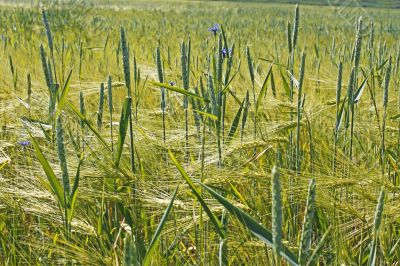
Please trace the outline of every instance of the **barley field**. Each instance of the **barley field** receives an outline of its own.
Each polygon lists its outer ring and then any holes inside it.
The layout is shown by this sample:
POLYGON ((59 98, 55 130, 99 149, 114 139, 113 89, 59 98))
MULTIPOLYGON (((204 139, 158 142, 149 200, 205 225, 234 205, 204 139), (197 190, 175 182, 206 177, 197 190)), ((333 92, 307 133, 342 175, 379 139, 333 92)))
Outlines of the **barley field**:
POLYGON ((400 6, 396 1, 311 1, 298 4, 293 1, 190 1, 78 0, 52 1, 0 1, 0 265, 400 265, 400 20, 400 6))

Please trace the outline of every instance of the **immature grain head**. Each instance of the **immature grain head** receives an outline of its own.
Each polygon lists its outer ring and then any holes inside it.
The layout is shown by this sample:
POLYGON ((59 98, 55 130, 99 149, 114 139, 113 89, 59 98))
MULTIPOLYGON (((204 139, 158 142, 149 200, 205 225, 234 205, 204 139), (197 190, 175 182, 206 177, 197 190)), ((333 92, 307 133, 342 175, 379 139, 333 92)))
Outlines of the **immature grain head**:
POLYGON ((354 92, 355 79, 355 75, 356 71, 355 67, 353 67, 350 75, 350 78, 348 86, 348 98, 349 102, 354 102, 352 101, 354 92))
POLYGON ((377 232, 379 229, 381 222, 383 214, 384 202, 385 196, 385 192, 384 188, 382 188, 379 195, 378 204, 377 203, 374 219, 374 232, 377 232))
POLYGON ((98 128, 101 128, 102 126, 103 109, 104 103, 104 83, 102 82, 100 86, 99 97, 98 115, 97 124, 98 128))
POLYGON ((282 205, 281 192, 280 177, 278 168, 275 166, 272 170, 272 180, 271 184, 272 200, 272 227, 273 243, 273 247, 275 255, 279 257, 280 252, 282 249, 282 205))
POLYGON ((314 217, 315 207, 316 188, 316 184, 315 179, 311 179, 309 183, 308 194, 306 205, 306 207, 302 229, 301 240, 299 252, 299 259, 300 265, 304 265, 307 259, 310 255, 310 251, 312 238, 312 226, 314 217))
POLYGON ((42 65, 44 73, 47 86, 50 91, 52 86, 50 80, 50 75, 48 66, 45 51, 43 46, 41 43, 40 48, 40 53, 42 65))
POLYGON ((370 23, 370 30, 369 43, 369 47, 371 53, 374 46, 374 24, 372 20, 370 23))
POLYGON ((187 71, 186 69, 187 74, 186 79, 187 79, 186 83, 187 81, 187 86, 189 89, 189 85, 190 79, 189 80, 190 74, 190 65, 191 49, 191 40, 189 35, 187 45, 187 64, 186 62, 187 71))
POLYGON ((47 17, 46 12, 45 10, 42 10, 43 23, 44 23, 46 33, 50 50, 51 54, 53 54, 53 40, 50 28, 47 17))
POLYGON ((341 61, 339 64, 338 71, 337 85, 336 92, 336 103, 338 104, 340 101, 341 96, 342 82, 342 69, 343 65, 341 61))
POLYGON ((292 41, 292 49, 295 49, 297 45, 298 36, 299 26, 299 4, 297 4, 296 7, 295 11, 295 15, 294 22, 293 31, 292 36, 293 34, 292 41))
POLYGON ((109 111, 110 115, 112 115, 113 109, 113 101, 112 84, 112 79, 110 74, 108 77, 107 85, 108 93, 108 101, 109 111))
POLYGON ((57 149, 59 160, 60 165, 62 172, 62 178, 64 190, 65 194, 69 197, 70 193, 70 186, 69 177, 66 158, 65 153, 64 141, 63 136, 63 127, 62 122, 61 115, 60 115, 57 120, 56 135, 57 145, 57 149))
MULTIPOLYGON (((80 113, 84 116, 86 116, 86 111, 84 97, 82 90, 81 92, 80 90, 79 95, 79 99, 80 113)), ((84 128, 84 121, 82 120, 79 122, 81 123, 81 127, 84 128)))
POLYGON ((121 27, 120 32, 121 46, 123 58, 123 66, 125 79, 125 83, 128 91, 128 95, 130 98, 131 94, 131 88, 130 71, 129 54, 129 50, 127 44, 125 33, 125 31, 123 27, 121 27))
POLYGON ((138 69, 136 60, 136 56, 134 53, 133 60, 133 65, 134 71, 133 69, 134 79, 134 85, 137 86, 138 82, 138 69))
POLYGON ((355 67, 358 68, 360 62, 361 56, 362 35, 362 28, 363 22, 361 17, 360 16, 357 26, 357 32, 355 44, 354 53, 355 53, 354 58, 355 67))
POLYGON ((223 48, 222 39, 222 35, 219 35, 218 40, 217 57, 217 88, 219 88, 221 83, 222 83, 222 71, 223 59, 222 52, 223 48))
POLYGON ((157 45, 156 52, 156 60, 157 70, 158 74, 159 82, 162 83, 164 82, 163 77, 163 73, 162 62, 160 54, 160 50, 158 46, 157 45))
POLYGON ((31 98, 32 92, 32 88, 31 75, 29 72, 27 75, 27 82, 28 86, 27 89, 28 101, 29 103, 31 98))
POLYGON ((14 66, 12 59, 11 55, 10 57, 9 55, 9 63, 11 72, 14 78, 15 75, 15 71, 14 66))
POLYGON ((187 82, 187 58, 186 45, 184 41, 182 41, 181 46, 181 69, 182 77, 183 87, 186 89, 188 89, 187 82))
POLYGON ((392 69, 392 57, 390 57, 387 69, 385 76, 384 89, 384 93, 383 104, 384 108, 387 108, 388 100, 388 94, 390 81, 392 69))
POLYGON ((306 55, 304 51, 302 53, 300 68, 299 81, 299 90, 301 90, 303 86, 305 70, 305 63, 306 55))
POLYGON ((247 47, 246 50, 247 59, 248 67, 249 71, 250 79, 253 85, 254 85, 255 78, 254 75, 253 63, 252 60, 249 47, 247 47))
POLYGON ((291 28, 291 24, 288 20, 287 25, 287 30, 286 34, 287 36, 287 40, 288 50, 290 54, 292 51, 292 41, 291 36, 292 38, 291 33, 292 35, 291 30, 292 30, 291 28))

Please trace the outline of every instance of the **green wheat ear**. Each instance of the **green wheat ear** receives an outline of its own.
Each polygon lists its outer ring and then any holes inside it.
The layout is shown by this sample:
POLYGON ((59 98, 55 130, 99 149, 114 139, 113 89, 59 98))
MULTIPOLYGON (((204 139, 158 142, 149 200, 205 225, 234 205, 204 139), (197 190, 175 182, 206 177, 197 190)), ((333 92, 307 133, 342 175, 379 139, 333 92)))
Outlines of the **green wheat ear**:
POLYGON ((387 108, 388 102, 389 88, 392 69, 392 58, 390 55, 389 62, 389 63, 386 71, 384 83, 383 106, 383 115, 381 143, 381 153, 382 171, 382 175, 384 172, 385 168, 385 164, 386 144, 386 140, 385 136, 386 132, 386 124, 387 108))
POLYGON ((122 51, 123 59, 123 67, 125 80, 125 84, 127 88, 128 92, 128 96, 131 97, 131 84, 130 71, 129 54, 129 50, 127 44, 126 38, 125 31, 123 27, 121 27, 120 30, 121 47, 122 51))
POLYGON ((132 99, 131 88, 130 66, 129 55, 129 49, 127 43, 125 32, 124 28, 122 26, 120 29, 120 42, 122 51, 123 59, 123 67, 125 80, 125 84, 128 92, 128 99, 129 109, 125 108, 124 109, 130 111, 127 113, 129 120, 129 125, 130 145, 130 155, 131 169, 134 173, 135 171, 135 153, 133 133, 133 125, 131 110, 132 99))
POLYGON ((52 86, 50 80, 50 74, 47 62, 46 55, 43 45, 41 43, 40 47, 40 51, 41 61, 45 78, 47 86, 50 92, 52 91, 52 86))
MULTIPOLYGON (((163 139, 164 143, 166 142, 166 138, 165 121, 165 110, 166 104, 165 89, 163 88, 161 88, 161 103, 162 117, 162 121, 163 139)), ((163 65, 160 53, 160 49, 159 46, 157 46, 156 51, 156 63, 159 81, 161 83, 165 82, 164 81, 164 78, 163 65)))
POLYGON ((110 74, 108 77, 107 85, 108 95, 108 103, 110 120, 109 125, 110 123, 110 129, 111 145, 111 149, 113 153, 114 149, 113 126, 113 98, 112 83, 112 79, 110 74))
POLYGON ((97 118, 97 125, 100 130, 102 126, 103 111, 104 101, 104 83, 101 83, 100 87, 99 96, 99 102, 97 118))
MULTIPOLYGON (((110 74, 108 77, 107 83, 108 99, 108 104, 110 116, 112 117, 113 109, 113 98, 112 83, 112 79, 110 74)), ((111 119, 112 121, 112 118, 111 119)))
POLYGON ((244 132, 247 119, 248 115, 249 108, 250 104, 249 95, 249 90, 247 90, 244 102, 244 106, 242 119, 241 130, 241 141, 243 141, 244 135, 245 132, 244 132))
POLYGON ((305 60, 306 56, 304 50, 302 53, 300 69, 300 73, 298 89, 298 97, 297 112, 296 143, 296 170, 299 171, 301 170, 301 160, 300 141, 300 136, 302 109, 303 100, 302 91, 303 84, 304 80, 305 66, 305 60))
POLYGON ((11 55, 10 57, 9 55, 9 61, 10 69, 13 76, 15 72, 14 68, 14 65, 12 59, 11 55))
POLYGON ((306 55, 304 51, 302 53, 300 69, 299 80, 299 90, 301 90, 303 86, 305 70, 305 61, 306 55))
POLYGON ((222 84, 223 61, 222 52, 221 52, 223 48, 222 39, 222 35, 219 35, 218 38, 217 56, 217 90, 220 90, 220 88, 222 84))
POLYGON ((342 61, 341 63, 340 61, 338 68, 337 86, 336 89, 336 101, 337 105, 339 103, 341 98, 342 82, 343 65, 342 61))
POLYGON ((372 20, 370 23, 370 30, 369 43, 369 47, 371 53, 372 51, 372 50, 374 47, 374 23, 372 20))
POLYGON ((336 162, 337 146, 339 129, 340 127, 343 113, 344 103, 346 101, 343 101, 342 108, 340 108, 340 104, 342 87, 343 64, 340 61, 338 68, 337 86, 336 89, 336 117, 334 131, 334 145, 333 166, 333 170, 335 173, 336 169, 336 162))
POLYGON ((60 166, 62 171, 62 178, 66 202, 68 202, 68 198, 70 194, 70 183, 68 171, 67 162, 65 154, 66 154, 64 143, 63 130, 63 126, 62 122, 61 115, 60 115, 57 120, 56 132, 57 148, 60 166))
MULTIPOLYGON (((79 94, 79 102, 80 112, 84 117, 86 116, 86 112, 84 96, 83 91, 80 91, 79 94)), ((82 129, 84 126, 84 122, 82 121, 80 121, 82 129)))
POLYGON ((291 28, 291 24, 288 20, 287 25, 287 31, 286 33, 287 37, 287 41, 289 55, 292 51, 292 43, 291 30, 292 30, 291 28))
POLYGON ((363 24, 362 19, 360 16, 357 26, 357 32, 355 45, 354 50, 354 55, 355 53, 354 60, 354 64, 356 68, 358 68, 360 61, 361 56, 362 34, 362 30, 363 24))
POLYGON ((370 247, 371 247, 367 265, 370 266, 376 265, 377 249, 378 245, 378 232, 380 228, 382 219, 384 206, 385 196, 385 191, 384 187, 382 187, 379 195, 378 202, 376 208, 374 217, 373 234, 373 239, 370 245, 370 247))
POLYGON ((384 87, 383 105, 384 108, 387 108, 388 100, 389 88, 391 75, 392 69, 392 57, 390 57, 387 69, 385 76, 384 87))
POLYGON ((282 204, 281 191, 280 176, 278 168, 275 165, 272 171, 272 180, 271 184, 272 200, 272 227, 273 245, 273 249, 275 254, 276 260, 277 265, 280 265, 280 255, 282 248, 282 204))
POLYGON ((186 73, 186 78, 187 88, 189 88, 190 78, 190 65, 191 49, 191 40, 189 35, 187 45, 187 52, 186 56, 187 60, 186 67, 187 68, 186 71, 187 75, 186 73))
POLYGON ((28 102, 29 106, 31 102, 32 90, 32 86, 31 75, 29 72, 27 75, 27 83, 28 85, 27 88, 28 102))
POLYGON ((139 265, 138 261, 138 256, 136 248, 136 242, 135 244, 134 236, 129 233, 127 233, 124 239, 123 261, 123 265, 126 266, 134 266, 139 265))
POLYGON ((137 74, 138 70, 136 58, 136 56, 134 53, 133 60, 133 68, 134 68, 133 72, 134 76, 134 80, 135 92, 136 92, 138 88, 137 89, 138 83, 138 72, 137 74))
POLYGON ((295 10, 295 14, 293 30, 292 37, 292 49, 295 49, 297 45, 298 36, 299 28, 299 4, 297 4, 295 10))
POLYGON ((47 17, 46 11, 43 8, 42 13, 43 22, 44 24, 46 33, 48 41, 50 51, 53 56, 53 39, 50 28, 49 23, 47 17))
MULTIPOLYGON (((182 41, 181 46, 181 72, 182 76, 183 88, 187 90, 189 89, 189 81, 188 62, 188 49, 184 41, 182 41)), ((185 108, 187 108, 187 99, 186 101, 185 108)))
POLYGON ((83 53, 83 41, 80 41, 79 50, 79 67, 78 71, 79 77, 79 81, 81 78, 82 73, 82 69, 83 53))
POLYGON ((252 59, 250 52, 250 48, 248 46, 246 49, 246 53, 248 66, 250 78, 252 84, 254 84, 255 79, 254 75, 254 71, 252 59))
POLYGON ((312 226, 314 217, 315 209, 316 188, 316 184, 315 179, 311 179, 309 183, 308 194, 304 218, 301 235, 301 239, 299 253, 299 261, 300 265, 304 265, 311 254, 310 253, 312 237, 312 226))
POLYGON ((163 73, 162 62, 160 54, 160 49, 157 45, 156 52, 156 61, 158 76, 160 83, 163 83, 164 81, 163 77, 164 77, 163 73))
POLYGON ((398 45, 397 50, 395 62, 395 73, 398 74, 398 72, 400 64, 400 45, 398 45))
POLYGON ((382 188, 380 192, 380 193, 377 206, 376 207, 374 222, 374 230, 375 232, 379 230, 381 223, 383 211, 384 206, 385 192, 384 188, 382 188))

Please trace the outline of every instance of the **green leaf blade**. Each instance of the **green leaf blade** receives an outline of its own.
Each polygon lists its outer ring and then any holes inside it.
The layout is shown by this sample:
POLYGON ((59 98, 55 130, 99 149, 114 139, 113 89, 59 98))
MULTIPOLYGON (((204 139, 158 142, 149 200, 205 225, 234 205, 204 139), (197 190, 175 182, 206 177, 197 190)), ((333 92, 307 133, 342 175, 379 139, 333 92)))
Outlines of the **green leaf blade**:
POLYGON ((123 105, 123 109, 122 109, 120 122, 119 127, 119 134, 117 148, 117 152, 115 162, 116 166, 118 166, 122 155, 123 146, 125 141, 129 120, 131 113, 131 104, 132 98, 130 97, 126 97, 123 105))
MULTIPOLYGON (((249 215, 240 209, 235 206, 226 199, 213 190, 204 184, 200 184, 221 204, 242 223, 258 238, 270 247, 273 247, 272 233, 266 229, 262 226, 255 220, 249 215)), ((287 247, 283 246, 281 252, 281 256, 287 260, 291 265, 298 265, 298 259, 287 247)))
POLYGON ((37 157, 46 175, 51 187, 53 193, 55 194, 56 198, 61 206, 65 206, 63 191, 62 187, 55 174, 49 163, 42 152, 37 142, 28 130, 29 134, 37 157))
POLYGON ((154 234, 150 243, 143 261, 143 266, 147 266, 151 263, 151 258, 154 252, 159 239, 163 228, 165 224, 172 209, 174 201, 176 197, 179 187, 180 186, 177 186, 168 206, 167 207, 156 230, 154 234))
POLYGON ((211 211, 208 206, 200 195, 200 194, 195 187, 194 184, 190 178, 176 159, 172 152, 168 149, 168 153, 171 159, 184 179, 191 189, 193 193, 200 203, 209 217, 217 232, 220 236, 220 237, 225 238, 225 234, 223 230, 222 231, 222 226, 215 216, 211 211))

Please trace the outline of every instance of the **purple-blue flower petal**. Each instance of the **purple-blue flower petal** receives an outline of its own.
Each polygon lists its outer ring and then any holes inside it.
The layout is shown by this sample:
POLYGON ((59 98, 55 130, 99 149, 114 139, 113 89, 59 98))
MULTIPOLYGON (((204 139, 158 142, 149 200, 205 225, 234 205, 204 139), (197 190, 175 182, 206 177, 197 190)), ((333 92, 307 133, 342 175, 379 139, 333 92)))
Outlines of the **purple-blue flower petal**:
POLYGON ((18 142, 20 146, 21 145, 22 147, 26 147, 30 145, 31 144, 30 141, 26 140, 22 141, 20 141, 18 142))

